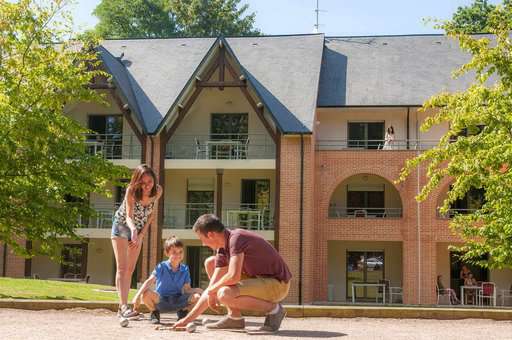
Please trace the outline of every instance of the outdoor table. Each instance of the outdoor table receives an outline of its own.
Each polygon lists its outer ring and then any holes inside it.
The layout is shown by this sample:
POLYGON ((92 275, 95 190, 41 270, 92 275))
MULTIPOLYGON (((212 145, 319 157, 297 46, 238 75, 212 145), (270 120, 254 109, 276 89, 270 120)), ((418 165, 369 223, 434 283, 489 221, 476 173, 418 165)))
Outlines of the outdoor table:
POLYGON ((229 209, 231 210, 227 210, 227 225, 232 227, 234 222, 240 219, 239 215, 245 214, 248 216, 248 220, 251 221, 250 215, 256 217, 257 224, 257 228, 258 230, 262 229, 262 214, 261 210, 233 210, 229 209))
MULTIPOLYGON (((219 147, 226 147, 229 151, 229 155, 228 159, 231 159, 234 151, 235 155, 240 145, 241 147, 241 142, 238 140, 207 140, 206 142, 205 140, 206 152, 206 159, 210 159, 212 151, 214 147, 217 148, 217 153, 219 147)), ((215 157, 218 158, 218 156, 215 157)))
POLYGON ((378 287, 382 287, 383 299, 383 304, 385 304, 386 292, 385 293, 386 288, 386 284, 384 283, 379 283, 361 282, 352 282, 352 303, 355 304, 355 297, 356 299, 355 292, 355 287, 359 286, 362 287, 376 287, 378 291, 378 287))
POLYGON ((471 289, 475 290, 475 300, 476 302, 476 297, 479 290, 481 290, 481 286, 475 285, 470 286, 462 285, 464 286, 460 286, 461 301, 461 305, 465 305, 465 299, 464 290, 466 289, 470 290, 471 289))

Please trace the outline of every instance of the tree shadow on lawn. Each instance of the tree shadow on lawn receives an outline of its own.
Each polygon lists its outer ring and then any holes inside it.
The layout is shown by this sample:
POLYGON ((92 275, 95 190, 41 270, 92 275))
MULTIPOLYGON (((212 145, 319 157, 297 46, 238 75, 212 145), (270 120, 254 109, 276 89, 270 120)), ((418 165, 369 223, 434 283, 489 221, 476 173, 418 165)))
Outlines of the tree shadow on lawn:
POLYGON ((83 300, 85 299, 74 297, 72 298, 64 296, 30 296, 32 297, 20 296, 10 295, 0 294, 0 298, 5 299, 10 299, 31 300, 83 300))

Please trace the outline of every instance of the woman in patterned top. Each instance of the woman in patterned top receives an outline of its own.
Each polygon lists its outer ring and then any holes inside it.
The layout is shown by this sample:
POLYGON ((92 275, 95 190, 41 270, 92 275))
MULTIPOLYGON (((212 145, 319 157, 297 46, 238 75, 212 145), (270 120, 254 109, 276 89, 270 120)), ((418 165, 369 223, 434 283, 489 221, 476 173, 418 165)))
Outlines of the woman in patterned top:
POLYGON ((154 217, 153 210, 155 203, 160 197, 162 193, 162 188, 157 183, 155 174, 152 168, 143 163, 134 170, 123 201, 114 216, 112 230, 111 239, 116 261, 116 286, 120 302, 118 316, 128 316, 131 312, 128 307, 127 303, 132 274, 135 268, 140 251, 143 239, 154 217))

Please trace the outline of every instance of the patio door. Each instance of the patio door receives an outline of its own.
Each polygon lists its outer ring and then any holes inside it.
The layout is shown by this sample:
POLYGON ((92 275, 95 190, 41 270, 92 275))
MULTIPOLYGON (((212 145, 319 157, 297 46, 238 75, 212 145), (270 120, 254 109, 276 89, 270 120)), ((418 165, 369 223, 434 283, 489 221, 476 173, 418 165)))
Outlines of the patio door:
POLYGON ((187 226, 193 225, 199 216, 209 213, 213 213, 214 199, 214 180, 211 178, 189 178, 187 184, 187 202, 185 212, 185 222, 187 226))
POLYGON ((189 267, 191 276, 191 284, 194 288, 198 287, 203 289, 207 288, 209 283, 209 279, 204 266, 204 262, 208 257, 212 255, 212 251, 208 247, 196 246, 188 246, 186 250, 187 251, 186 262, 189 267))
POLYGON ((262 227, 258 224, 268 225, 270 216, 270 180, 266 179, 242 179, 241 186, 241 208, 251 210, 258 212, 259 220, 254 218, 246 217, 248 225, 245 227, 254 228, 262 227))
MULTIPOLYGON (((384 251, 347 251, 347 261, 346 276, 347 280, 346 293, 347 299, 352 299, 352 283, 357 282, 378 283, 379 281, 384 279, 384 251)), ((374 288, 356 287, 356 296, 359 300, 370 299, 374 300, 376 295, 376 289, 374 288)))

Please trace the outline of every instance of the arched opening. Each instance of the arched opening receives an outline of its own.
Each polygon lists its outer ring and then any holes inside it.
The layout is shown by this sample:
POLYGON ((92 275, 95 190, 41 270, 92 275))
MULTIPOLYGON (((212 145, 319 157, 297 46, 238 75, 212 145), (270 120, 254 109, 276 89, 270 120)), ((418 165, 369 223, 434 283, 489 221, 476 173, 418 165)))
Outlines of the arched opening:
POLYGON ((341 182, 332 194, 329 205, 329 218, 398 218, 402 217, 402 204, 399 192, 396 189, 389 181, 382 177, 370 174, 358 174, 350 177, 341 182))

